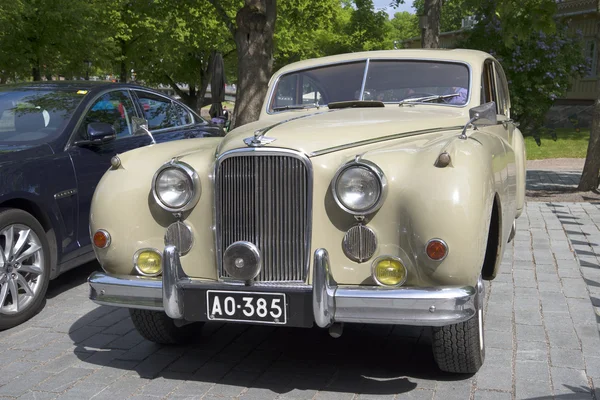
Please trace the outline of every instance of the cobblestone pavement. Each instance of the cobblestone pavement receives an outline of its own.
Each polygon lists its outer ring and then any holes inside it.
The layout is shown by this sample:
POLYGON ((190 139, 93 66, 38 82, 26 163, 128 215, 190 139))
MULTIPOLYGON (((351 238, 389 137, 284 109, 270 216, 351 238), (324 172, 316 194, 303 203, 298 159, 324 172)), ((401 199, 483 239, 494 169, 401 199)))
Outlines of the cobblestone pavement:
POLYGON ((562 191, 573 189, 573 190, 577 188, 581 175, 581 171, 559 171, 537 170, 528 170, 526 177, 526 190, 533 190, 562 191))
POLYGON ((582 192, 578 192, 577 188, 581 175, 582 171, 574 169, 558 169, 554 170, 546 169, 528 169, 526 177, 526 191, 527 201, 558 202, 600 202, 600 192, 596 191, 582 192))
POLYGON ((435 366, 430 349, 430 333, 428 329, 405 327, 348 325, 342 338, 333 339, 323 330, 274 328, 257 326, 206 324, 193 344, 180 347, 155 345, 142 339, 135 331, 126 310, 96 305, 87 299, 88 289, 85 279, 98 266, 92 263, 64 275, 52 283, 44 310, 26 324, 0 333, 0 398, 58 399, 200 399, 234 398, 245 399, 547 399, 600 399, 600 344, 597 309, 591 305, 600 306, 600 205, 587 203, 554 203, 530 202, 518 223, 518 232, 505 257, 498 278, 487 285, 485 323, 486 363, 475 376, 459 376, 440 373, 435 366))

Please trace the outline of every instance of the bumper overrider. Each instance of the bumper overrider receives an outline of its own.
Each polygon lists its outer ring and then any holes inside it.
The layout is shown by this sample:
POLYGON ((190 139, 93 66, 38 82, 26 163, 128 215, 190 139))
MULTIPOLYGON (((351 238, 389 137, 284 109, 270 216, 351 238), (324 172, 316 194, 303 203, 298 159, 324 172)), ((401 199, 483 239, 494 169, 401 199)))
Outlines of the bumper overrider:
POLYGON ((277 292, 286 294, 288 319, 286 326, 310 327, 314 324, 323 328, 342 322, 355 323, 411 325, 420 326, 443 326, 465 321, 474 316, 481 307, 484 297, 484 285, 480 278, 476 286, 462 286, 419 288, 406 287, 388 288, 377 286, 352 286, 338 285, 331 276, 329 258, 326 249, 317 249, 314 255, 313 286, 279 286, 234 284, 218 281, 201 281, 189 278, 182 270, 177 249, 173 246, 166 246, 163 256, 163 273, 162 278, 115 275, 99 272, 93 273, 88 279, 90 286, 90 299, 99 304, 114 306, 163 311, 173 319, 192 321, 207 321, 211 319, 206 311, 207 291, 214 290, 240 291, 260 293, 277 292))

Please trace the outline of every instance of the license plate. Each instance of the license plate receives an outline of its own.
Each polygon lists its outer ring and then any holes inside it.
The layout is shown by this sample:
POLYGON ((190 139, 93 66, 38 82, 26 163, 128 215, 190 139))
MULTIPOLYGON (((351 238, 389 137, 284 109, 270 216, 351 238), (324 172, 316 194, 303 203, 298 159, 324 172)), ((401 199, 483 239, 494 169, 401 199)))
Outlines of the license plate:
POLYGON ((207 315, 209 320, 219 320, 245 322, 252 322, 268 324, 286 324, 287 317, 286 296, 284 293, 273 293, 261 292, 261 293, 237 291, 221 291, 207 290, 207 315))

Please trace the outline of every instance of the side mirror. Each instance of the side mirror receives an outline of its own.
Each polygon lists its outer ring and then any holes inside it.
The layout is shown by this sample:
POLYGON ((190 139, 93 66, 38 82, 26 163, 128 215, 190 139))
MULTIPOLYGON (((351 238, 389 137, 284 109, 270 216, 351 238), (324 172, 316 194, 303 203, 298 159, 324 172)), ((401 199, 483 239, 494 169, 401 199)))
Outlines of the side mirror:
POLYGON ((153 144, 157 143, 156 142, 148 128, 148 121, 142 118, 136 117, 131 117, 133 136, 141 136, 145 135, 149 136, 153 144))
POLYGON ((482 105, 469 109, 469 115, 475 125, 493 125, 497 124, 497 115, 496 106, 495 102, 491 101, 482 105))
POLYGON ((100 145, 113 140, 117 138, 116 132, 112 124, 98 122, 94 122, 87 125, 87 134, 89 139, 85 140, 81 140, 73 143, 78 146, 93 145, 100 145))
POLYGON ((467 129, 470 124, 476 125, 493 125, 497 124, 496 103, 492 101, 476 107, 471 108, 469 111, 470 120, 466 123, 459 138, 465 140, 467 139, 466 132, 467 129))

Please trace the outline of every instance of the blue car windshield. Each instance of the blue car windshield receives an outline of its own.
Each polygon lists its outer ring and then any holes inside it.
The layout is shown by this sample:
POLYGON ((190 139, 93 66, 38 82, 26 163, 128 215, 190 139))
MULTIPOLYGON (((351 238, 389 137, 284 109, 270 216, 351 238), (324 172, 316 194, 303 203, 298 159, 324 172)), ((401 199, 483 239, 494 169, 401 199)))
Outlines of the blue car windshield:
POLYGON ((0 144, 35 144, 44 143, 54 139, 60 135, 84 96, 73 91, 47 90, 23 89, 0 89, 0 144))

